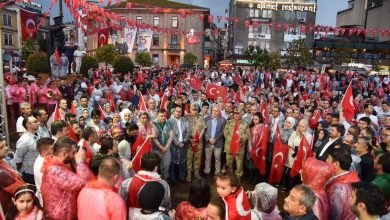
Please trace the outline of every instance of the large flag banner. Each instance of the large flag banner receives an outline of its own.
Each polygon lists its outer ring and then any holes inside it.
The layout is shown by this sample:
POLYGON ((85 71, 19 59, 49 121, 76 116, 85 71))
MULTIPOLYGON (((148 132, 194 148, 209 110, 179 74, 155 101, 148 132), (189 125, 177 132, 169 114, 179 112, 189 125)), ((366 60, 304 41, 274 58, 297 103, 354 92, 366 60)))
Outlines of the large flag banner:
POLYGON ((196 78, 192 76, 191 76, 189 81, 190 85, 193 89, 198 91, 201 90, 203 83, 203 81, 196 78))
POLYGON ((124 28, 124 37, 123 48, 123 52, 132 53, 133 51, 134 44, 136 37, 137 32, 137 28, 124 28))
POLYGON ((109 29, 107 28, 103 28, 98 31, 98 47, 104 46, 104 45, 108 44, 109 36, 109 29))
POLYGON ((133 168, 137 173, 140 169, 141 171, 141 159, 144 154, 151 151, 152 149, 151 144, 149 138, 147 138, 140 147, 138 151, 131 162, 132 162, 133 166, 133 168))
POLYGON ((310 157, 313 157, 313 152, 311 148, 311 146, 308 142, 305 136, 302 136, 299 148, 297 154, 290 172, 290 176, 293 177, 299 174, 299 172, 301 169, 303 160, 305 160, 310 157))
POLYGON ((266 173, 266 156, 268 149, 268 142, 267 142, 269 138, 269 128, 268 124, 266 124, 261 135, 259 144, 252 146, 252 148, 250 154, 253 160, 255 167, 258 168, 258 169, 262 175, 265 175, 266 173))
POLYGON ((351 81, 341 102, 343 110, 344 118, 345 116, 346 121, 350 122, 354 117, 355 111, 353 97, 352 85, 352 81, 351 81))
POLYGON ((208 85, 207 83, 205 94, 206 92, 207 97, 215 100, 219 97, 226 99, 228 94, 228 89, 226 87, 222 86, 217 86, 219 85, 209 83, 208 85))
POLYGON ((36 40, 36 34, 37 18, 38 14, 36 13, 31 12, 27 11, 21 9, 20 12, 21 23, 22 31, 22 40, 24 41, 28 39, 36 40))
POLYGON ((287 144, 283 144, 280 133, 279 127, 277 127, 277 131, 275 140, 273 156, 272 159, 269 183, 279 183, 281 180, 283 172, 284 167, 287 160, 288 155, 289 147, 287 144))
POLYGON ((151 44, 153 33, 154 32, 150 29, 139 29, 138 32, 137 44, 138 46, 138 51, 143 52, 149 52, 151 44))

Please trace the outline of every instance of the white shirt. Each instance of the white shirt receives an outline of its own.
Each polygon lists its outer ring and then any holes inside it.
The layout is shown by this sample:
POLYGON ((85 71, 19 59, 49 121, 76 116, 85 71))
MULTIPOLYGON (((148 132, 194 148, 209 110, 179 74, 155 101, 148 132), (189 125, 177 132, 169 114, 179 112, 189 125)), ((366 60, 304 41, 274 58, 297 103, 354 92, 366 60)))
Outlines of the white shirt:
POLYGON ((33 175, 34 173, 33 169, 34 163, 39 154, 36 147, 37 145, 37 141, 40 137, 36 136, 30 132, 26 131, 19 139, 16 144, 16 148, 14 161, 17 163, 22 163, 22 166, 20 170, 21 173, 25 172, 25 173, 33 175))
POLYGON ((329 138, 329 140, 325 145, 321 151, 319 155, 320 156, 322 156, 332 143, 333 143, 339 138, 333 139, 329 138))
POLYGON ((26 130, 24 126, 23 127, 23 122, 24 118, 25 117, 21 116, 17 119, 16 126, 17 133, 24 133, 26 130))
POLYGON ((176 120, 176 122, 178 127, 179 133, 179 142, 182 142, 183 141, 183 137, 181 124, 181 120, 180 119, 176 120))
POLYGON ((357 115, 357 120, 358 122, 361 118, 365 117, 369 117, 370 118, 372 123, 373 123, 377 126, 379 126, 378 121, 378 120, 377 116, 371 114, 370 116, 365 115, 367 114, 362 113, 360 114, 357 115))
POLYGON ((35 161, 33 169, 34 171, 34 177, 36 188, 36 195, 39 200, 42 206, 43 203, 40 189, 42 180, 43 173, 41 171, 42 166, 43 166, 44 159, 40 154, 35 161))

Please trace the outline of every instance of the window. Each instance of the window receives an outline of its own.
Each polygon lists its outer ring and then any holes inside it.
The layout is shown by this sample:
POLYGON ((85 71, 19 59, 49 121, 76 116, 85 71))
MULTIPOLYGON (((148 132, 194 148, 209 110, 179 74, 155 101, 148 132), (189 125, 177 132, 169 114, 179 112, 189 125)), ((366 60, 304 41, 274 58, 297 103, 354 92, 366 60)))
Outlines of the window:
POLYGON ((243 49, 241 48, 235 48, 235 54, 243 54, 243 49))
POLYGON ((11 33, 4 32, 4 45, 11 45, 12 47, 13 43, 13 34, 11 33))
POLYGON ((173 45, 177 45, 178 43, 178 36, 176 35, 171 35, 171 44, 173 45))
POLYGON ((7 14, 3 14, 3 25, 6 26, 12 26, 12 19, 11 15, 7 14))
POLYGON ((297 19, 306 19, 306 12, 297 12, 297 19))
POLYGON ((269 34, 270 32, 270 30, 268 25, 261 25, 260 33, 265 34, 269 34))
POLYGON ((204 49, 204 54, 206 55, 210 54, 210 49, 204 49))
POLYGON ((288 34, 293 35, 300 35, 301 34, 300 29, 300 27, 289 27, 288 32, 288 34))
POLYGON ((272 10, 263 10, 262 13, 262 17, 265 18, 272 18, 272 10))
POLYGON ((269 42, 263 41, 258 42, 261 43, 259 45, 260 49, 265 49, 269 51, 269 42))
POLYGON ((153 34, 153 46, 159 46, 159 35, 157 34, 153 34))
POLYGON ((249 9, 249 17, 254 17, 255 9, 249 9))
POLYGON ((159 21, 160 21, 159 17, 154 17, 153 21, 153 25, 154 27, 158 27, 159 25, 159 21))
POLYGON ((139 25, 140 24, 144 21, 142 21, 142 16, 136 16, 136 21, 139 25))
POLYGON ((159 62, 159 55, 157 54, 152 54, 152 63, 154 64, 158 64, 159 62))
POLYGON ((255 16, 253 17, 259 17, 259 10, 255 10, 255 16))
POLYGON ((286 20, 289 20, 290 18, 290 12, 288 11, 284 11, 284 15, 286 20))
POLYGON ((177 28, 178 26, 178 17, 177 16, 173 16, 171 20, 172 24, 171 22, 171 26, 174 28, 177 28))

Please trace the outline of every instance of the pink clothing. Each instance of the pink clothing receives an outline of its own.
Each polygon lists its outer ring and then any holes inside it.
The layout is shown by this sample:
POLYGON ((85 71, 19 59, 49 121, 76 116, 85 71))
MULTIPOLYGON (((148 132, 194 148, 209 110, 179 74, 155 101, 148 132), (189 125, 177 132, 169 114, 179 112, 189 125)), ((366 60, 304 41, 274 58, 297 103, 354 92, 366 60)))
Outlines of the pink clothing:
POLYGON ((125 203, 118 193, 114 192, 114 188, 108 185, 97 180, 93 180, 88 182, 86 186, 80 191, 77 201, 77 206, 78 210, 77 215, 79 220, 87 220, 91 219, 98 220, 126 220, 127 215, 127 211, 125 203))
POLYGON ((29 95, 30 93, 32 103, 30 104, 34 104, 37 103, 38 99, 37 100, 38 94, 38 92, 40 89, 37 83, 32 83, 30 86, 29 91, 29 95))
POLYGON ((201 208, 196 208, 189 203, 188 201, 183 201, 185 202, 181 202, 176 208, 175 217, 176 220, 198 219, 205 219, 206 217, 206 209, 205 207, 201 208))
POLYGON ((58 100, 60 99, 62 95, 58 88, 51 88, 47 89, 47 92, 51 91, 53 95, 53 98, 48 98, 47 100, 47 104, 49 104, 53 105, 57 104, 58 100))
POLYGON ((280 212, 278 208, 276 206, 275 209, 270 213, 260 212, 255 209, 251 211, 251 220, 282 220, 282 218, 279 214, 280 212))
POLYGON ((329 202, 329 219, 334 220, 354 220, 356 217, 352 212, 350 208, 349 201, 350 196, 351 198, 352 190, 351 183, 355 182, 359 182, 360 180, 356 172, 351 171, 341 175, 329 180, 325 187, 329 202))
POLYGON ((43 218, 43 214, 42 210, 41 210, 36 206, 34 206, 33 210, 30 212, 22 216, 19 216, 19 215, 14 218, 14 220, 42 220, 43 218))
POLYGON ((48 91, 47 87, 45 87, 41 88, 38 92, 37 97, 38 95, 38 103, 43 104, 47 104, 47 98, 48 100, 47 93, 47 89, 48 91))
POLYGON ((85 163, 78 163, 76 166, 76 174, 67 166, 53 157, 46 157, 41 172, 43 173, 41 189, 44 207, 48 216, 53 219, 64 220, 77 219, 77 197, 80 191, 91 177, 89 169, 85 163))

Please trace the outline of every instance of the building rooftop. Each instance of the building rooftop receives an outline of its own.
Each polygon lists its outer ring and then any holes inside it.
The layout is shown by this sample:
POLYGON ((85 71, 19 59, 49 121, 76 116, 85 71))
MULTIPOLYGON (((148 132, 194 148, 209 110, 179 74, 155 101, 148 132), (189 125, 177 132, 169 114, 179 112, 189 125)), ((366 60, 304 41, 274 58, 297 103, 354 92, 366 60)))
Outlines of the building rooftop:
MULTIPOLYGON (((193 5, 176 2, 167 0, 127 0, 127 2, 123 2, 118 6, 113 5, 111 8, 126 8, 126 4, 129 3, 136 3, 142 5, 148 5, 152 7, 168 8, 177 9, 194 9, 211 10, 208 8, 202 7, 193 5)), ((135 6, 138 7, 140 6, 135 6)))

